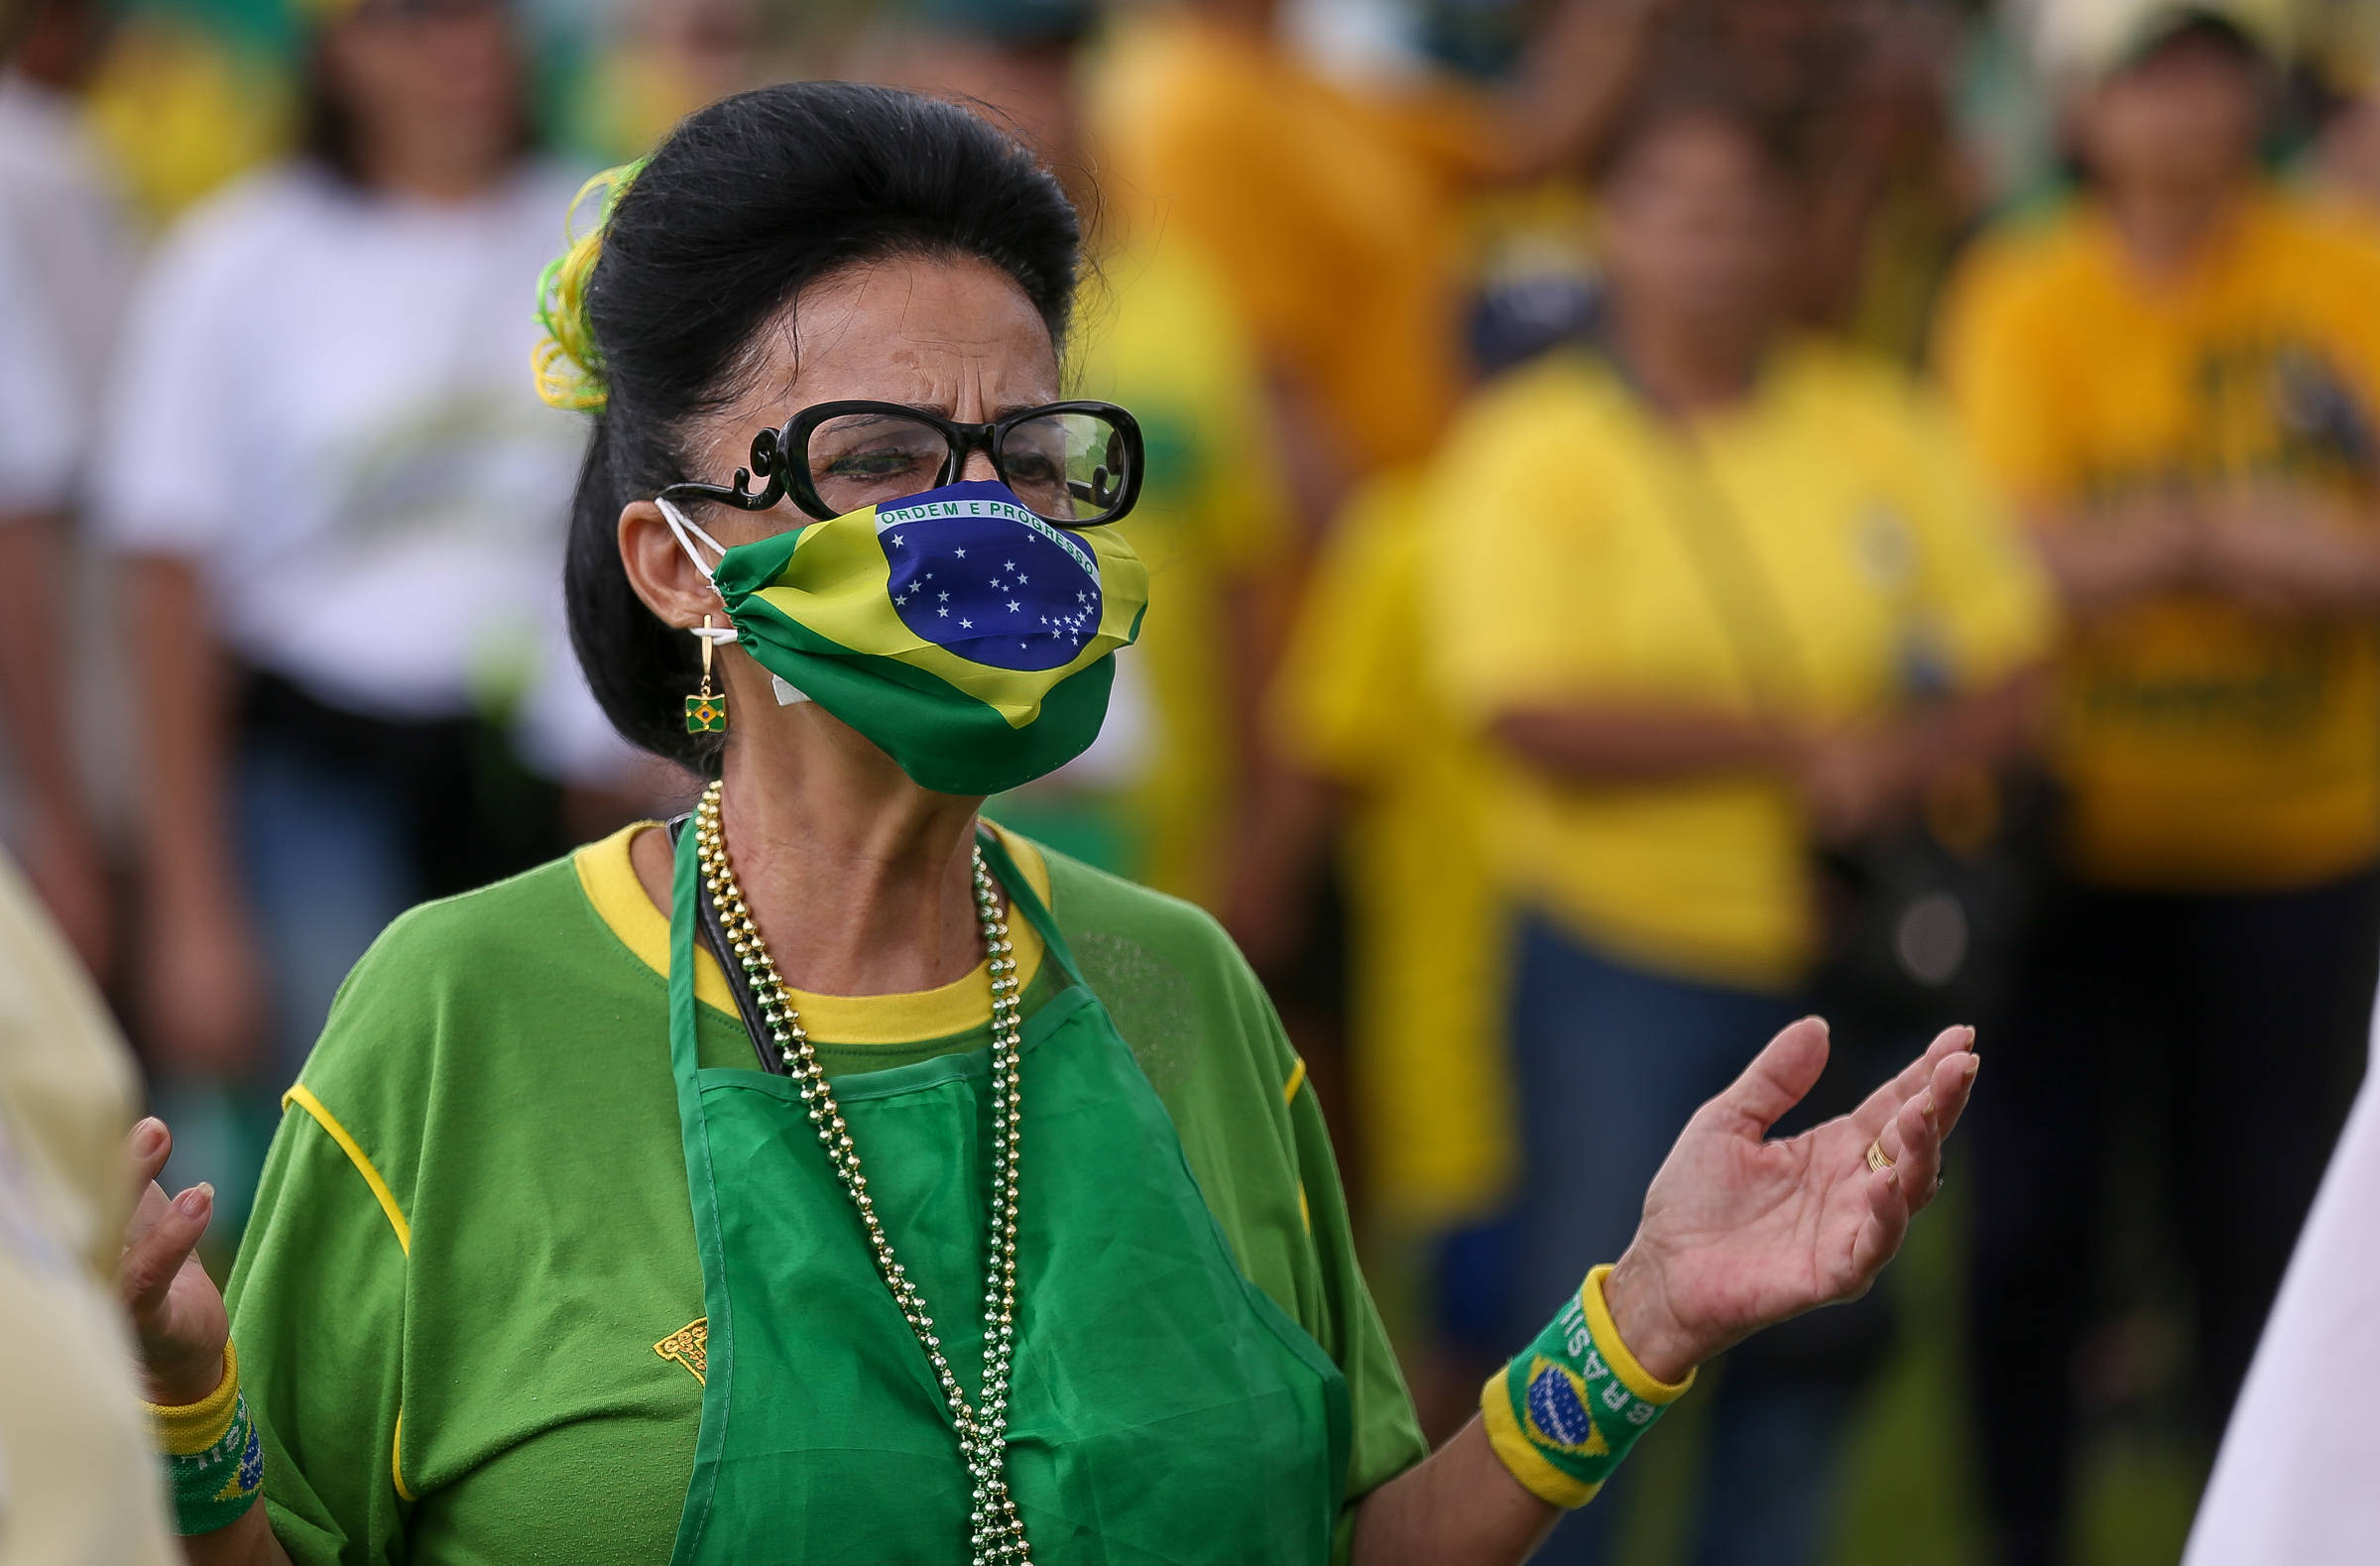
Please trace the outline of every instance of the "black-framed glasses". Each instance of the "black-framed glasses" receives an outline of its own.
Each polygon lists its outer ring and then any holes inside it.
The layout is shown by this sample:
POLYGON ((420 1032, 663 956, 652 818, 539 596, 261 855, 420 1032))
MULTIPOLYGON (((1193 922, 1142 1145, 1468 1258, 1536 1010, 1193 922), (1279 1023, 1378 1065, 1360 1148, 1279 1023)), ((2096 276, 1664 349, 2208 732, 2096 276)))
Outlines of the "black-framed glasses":
POLYGON ((1129 411, 1101 401, 1067 401, 1022 409, 990 423, 961 423, 904 404, 839 400, 804 409, 780 427, 762 430, 752 441, 749 467, 737 469, 732 487, 689 482, 664 488, 662 499, 712 499, 749 511, 767 510, 787 495, 806 514, 823 521, 955 482, 973 450, 987 450, 998 476, 1035 515, 1076 530, 1115 522, 1130 512, 1141 487, 1145 455, 1139 426, 1129 411), (751 485, 756 475, 766 482, 756 494, 751 485))

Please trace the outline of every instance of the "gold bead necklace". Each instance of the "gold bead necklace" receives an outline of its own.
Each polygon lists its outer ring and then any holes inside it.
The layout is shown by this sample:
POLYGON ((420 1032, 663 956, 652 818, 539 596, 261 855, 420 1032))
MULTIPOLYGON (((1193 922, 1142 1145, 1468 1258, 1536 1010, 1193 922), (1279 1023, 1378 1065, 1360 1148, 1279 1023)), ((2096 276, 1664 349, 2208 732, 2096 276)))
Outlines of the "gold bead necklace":
POLYGON ((1020 1109, 1020 993, 997 888, 978 848, 973 856, 973 889, 992 981, 991 1082, 993 1125, 987 1284, 984 1300, 984 1368, 980 1397, 971 1404, 942 1351, 926 1301, 899 1262, 873 1201, 849 1128, 819 1065, 786 986, 769 954, 729 862, 721 813, 722 783, 713 781, 700 798, 694 820, 699 867, 732 954, 751 984, 766 1025, 865 1232, 877 1268, 924 1352, 955 1423, 961 1456, 973 1481, 970 1526, 974 1566, 1019 1565, 1032 1557, 1009 1488, 1005 1457, 1017 1300, 1015 1255, 1020 1109))

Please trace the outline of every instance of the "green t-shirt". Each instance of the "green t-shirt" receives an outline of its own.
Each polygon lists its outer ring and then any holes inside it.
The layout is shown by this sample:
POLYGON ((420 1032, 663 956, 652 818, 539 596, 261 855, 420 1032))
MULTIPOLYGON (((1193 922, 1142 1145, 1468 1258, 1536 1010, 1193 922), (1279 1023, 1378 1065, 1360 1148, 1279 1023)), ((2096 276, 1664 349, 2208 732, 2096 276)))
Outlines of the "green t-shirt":
MULTIPOLYGON (((653 1563, 668 1560, 692 1465, 701 1401, 703 1283, 689 1209, 668 1043, 665 923, 630 868, 632 829, 523 877, 407 913, 356 966, 289 1102, 228 1290, 245 1390, 265 1436, 267 1501, 276 1532, 296 1562, 653 1563)), ((1253 976, 1224 933, 1198 909, 1009 839, 1176 1125, 1191 1168, 1246 1273, 1312 1335, 1346 1374, 1355 1416, 1348 1497, 1360 1496, 1425 1455, 1410 1401, 1358 1265, 1326 1129, 1300 1063, 1253 976)), ((988 1044, 989 977, 978 974, 916 997, 796 998, 830 1074, 889 1066, 988 1044)), ((698 1051, 704 1066, 758 1066, 708 953, 701 957, 698 1051)), ((1029 1012, 1060 983, 1020 931, 1016 954, 1029 1012)))

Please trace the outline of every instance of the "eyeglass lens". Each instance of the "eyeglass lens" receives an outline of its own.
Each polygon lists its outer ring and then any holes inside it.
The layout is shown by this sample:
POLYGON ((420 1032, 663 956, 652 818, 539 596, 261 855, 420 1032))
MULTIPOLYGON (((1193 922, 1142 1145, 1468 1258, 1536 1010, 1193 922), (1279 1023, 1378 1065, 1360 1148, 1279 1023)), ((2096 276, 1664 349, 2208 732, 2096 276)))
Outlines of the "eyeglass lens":
MULTIPOLYGON (((1048 521, 1082 525, 1107 519, 1126 489, 1128 449, 1118 427, 1096 413, 1066 412, 1040 416, 1008 427, 995 452, 995 468, 1027 508, 1048 521)), ((886 414, 866 413, 839 416, 816 426, 807 439, 806 461, 811 483, 821 501, 837 515, 912 496, 958 477, 949 439, 933 424, 886 414)))

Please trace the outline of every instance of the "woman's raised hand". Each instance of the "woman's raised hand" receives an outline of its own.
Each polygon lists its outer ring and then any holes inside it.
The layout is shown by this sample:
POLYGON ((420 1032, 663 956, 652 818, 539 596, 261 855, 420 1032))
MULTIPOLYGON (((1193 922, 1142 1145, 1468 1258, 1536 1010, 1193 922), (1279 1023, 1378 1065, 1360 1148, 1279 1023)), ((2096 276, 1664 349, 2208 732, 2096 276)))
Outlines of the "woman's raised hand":
POLYGON ((1826 1023, 1810 1017, 1782 1030, 1730 1087, 1697 1111, 1652 1182, 1637 1235, 1606 1280, 1606 1297, 1620 1337, 1650 1374, 1669 1382, 1755 1331, 1817 1307, 1861 1295, 1899 1249, 1910 1220, 1937 1192, 1943 1143, 1965 1106, 1978 1064, 1971 1027, 1946 1029, 1919 1059, 1877 1090, 1856 1110, 1788 1140, 1766 1141, 1766 1132, 1816 1084, 1828 1057, 1826 1023), (1890 1165, 1870 1170, 1870 1144, 1879 1144, 1890 1165))
POLYGON ((214 1212, 212 1187, 201 1183, 170 1199, 156 1180, 171 1153, 172 1136, 163 1122, 152 1117, 137 1124, 128 1141, 140 1193, 129 1225, 119 1270, 121 1291, 136 1333, 153 1402, 181 1405, 202 1400, 221 1384, 229 1321, 223 1297, 194 1253, 214 1212))

